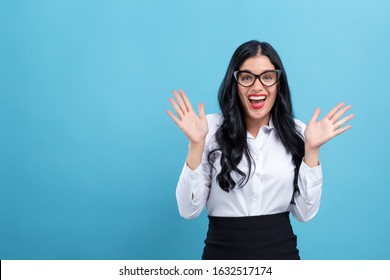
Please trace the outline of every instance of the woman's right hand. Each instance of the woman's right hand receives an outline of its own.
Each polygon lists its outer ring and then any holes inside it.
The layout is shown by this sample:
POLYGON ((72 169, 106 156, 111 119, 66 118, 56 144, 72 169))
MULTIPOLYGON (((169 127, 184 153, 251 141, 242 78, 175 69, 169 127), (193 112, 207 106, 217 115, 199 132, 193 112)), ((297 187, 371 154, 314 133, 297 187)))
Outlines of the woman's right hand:
POLYGON ((205 116, 204 109, 204 104, 200 103, 198 107, 199 117, 194 111, 189 100, 183 91, 179 89, 179 93, 173 91, 176 101, 172 98, 168 98, 173 107, 178 117, 178 119, 170 110, 165 110, 170 117, 177 125, 183 132, 190 142, 190 145, 204 145, 207 133, 208 133, 208 125, 207 120, 205 116))

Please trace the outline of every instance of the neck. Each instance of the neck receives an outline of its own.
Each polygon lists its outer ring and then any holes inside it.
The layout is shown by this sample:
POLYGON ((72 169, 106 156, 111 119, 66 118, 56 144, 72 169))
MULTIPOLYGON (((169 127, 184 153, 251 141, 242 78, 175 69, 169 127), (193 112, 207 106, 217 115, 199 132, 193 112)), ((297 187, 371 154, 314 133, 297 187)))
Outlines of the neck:
POLYGON ((261 126, 268 125, 269 125, 270 117, 268 116, 259 120, 253 119, 247 119, 246 122, 246 128, 249 133, 255 138, 256 138, 260 130, 261 126))

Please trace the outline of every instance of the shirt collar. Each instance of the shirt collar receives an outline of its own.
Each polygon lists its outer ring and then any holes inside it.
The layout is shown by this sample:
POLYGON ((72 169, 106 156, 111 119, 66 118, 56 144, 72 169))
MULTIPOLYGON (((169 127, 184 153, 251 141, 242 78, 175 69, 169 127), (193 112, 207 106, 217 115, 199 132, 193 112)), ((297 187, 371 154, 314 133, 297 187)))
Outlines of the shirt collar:
MULTIPOLYGON (((262 128, 267 131, 276 130, 276 128, 275 128, 272 116, 270 116, 270 118, 269 125, 265 125, 260 128, 262 128)), ((223 122, 223 117, 221 113, 217 122, 217 126, 221 126, 223 122)))
POLYGON ((266 129, 270 131, 271 130, 272 130, 276 129, 274 125, 272 116, 270 116, 270 118, 269 125, 263 126, 265 130, 266 129))
MULTIPOLYGON (((270 120, 268 125, 264 125, 260 127, 260 129, 259 134, 263 132, 264 134, 264 132, 268 134, 269 133, 273 130, 277 130, 276 129, 273 122, 272 116, 271 115, 270 120)), ((248 132, 247 133, 247 138, 249 139, 257 139, 257 137, 255 138, 248 132)))

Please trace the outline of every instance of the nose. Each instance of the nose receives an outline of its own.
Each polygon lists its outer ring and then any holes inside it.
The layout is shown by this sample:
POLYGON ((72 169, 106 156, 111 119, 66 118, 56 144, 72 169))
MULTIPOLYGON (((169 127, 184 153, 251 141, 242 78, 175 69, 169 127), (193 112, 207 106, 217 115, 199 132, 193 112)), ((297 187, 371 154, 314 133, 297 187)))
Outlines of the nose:
POLYGON ((256 77, 255 80, 255 81, 252 87, 253 87, 254 90, 262 90, 264 87, 260 80, 260 77, 256 77))

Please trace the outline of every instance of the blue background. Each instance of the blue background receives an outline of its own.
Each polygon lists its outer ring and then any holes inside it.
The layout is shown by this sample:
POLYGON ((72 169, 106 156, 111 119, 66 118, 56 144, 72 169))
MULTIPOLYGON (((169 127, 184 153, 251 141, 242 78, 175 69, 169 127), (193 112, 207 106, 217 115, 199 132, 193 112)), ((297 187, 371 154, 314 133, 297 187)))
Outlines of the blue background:
POLYGON ((353 129, 328 143, 321 150, 324 178, 324 186, 321 209, 315 219, 308 223, 293 222, 303 259, 390 259, 389 170, 389 138, 390 2, 385 0, 359 1, 222 1, 134 1, 116 0, 98 1, 0 0, 0 259, 200 259, 207 227, 207 219, 205 211, 198 219, 187 221, 178 216, 175 195, 176 183, 186 156, 188 141, 166 114, 172 89, 184 89, 194 103, 205 102, 206 113, 218 112, 217 91, 233 52, 243 42, 253 39, 270 42, 281 55, 289 78, 296 116, 304 122, 308 121, 318 105, 322 110, 322 116, 341 100, 353 104, 353 129))

